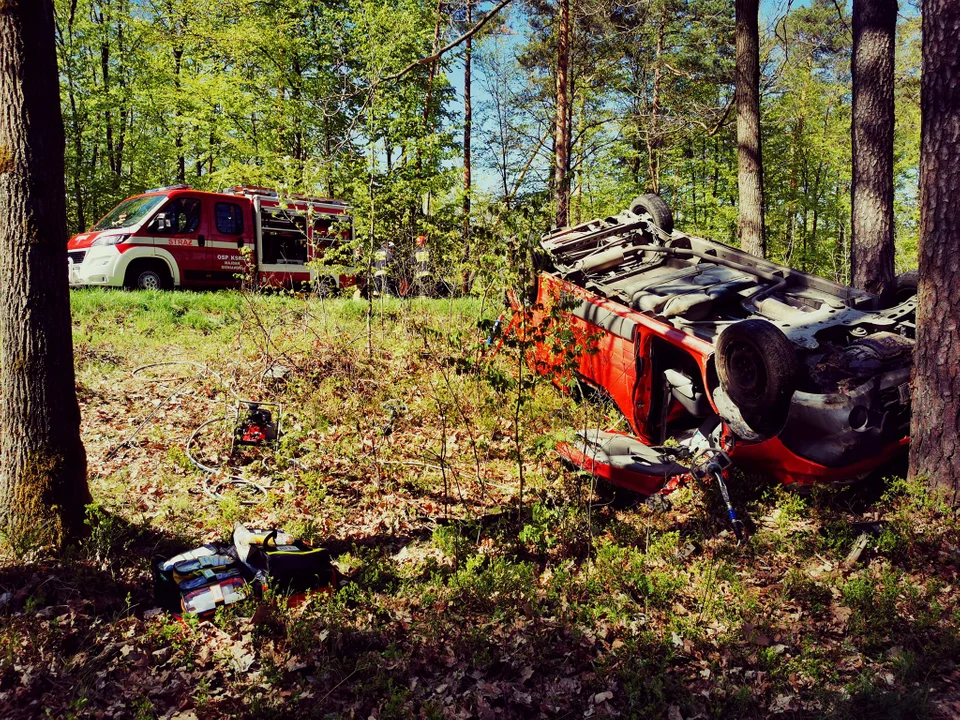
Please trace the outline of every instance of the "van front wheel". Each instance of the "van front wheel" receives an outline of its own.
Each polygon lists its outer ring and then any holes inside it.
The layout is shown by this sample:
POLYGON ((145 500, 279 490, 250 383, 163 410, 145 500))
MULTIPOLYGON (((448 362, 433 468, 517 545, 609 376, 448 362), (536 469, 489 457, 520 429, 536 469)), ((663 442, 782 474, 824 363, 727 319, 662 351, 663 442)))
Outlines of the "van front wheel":
POLYGON ((172 285, 172 279, 166 267, 154 262, 147 263, 134 263, 127 271, 124 284, 128 289, 151 290, 158 290, 169 289, 172 285))

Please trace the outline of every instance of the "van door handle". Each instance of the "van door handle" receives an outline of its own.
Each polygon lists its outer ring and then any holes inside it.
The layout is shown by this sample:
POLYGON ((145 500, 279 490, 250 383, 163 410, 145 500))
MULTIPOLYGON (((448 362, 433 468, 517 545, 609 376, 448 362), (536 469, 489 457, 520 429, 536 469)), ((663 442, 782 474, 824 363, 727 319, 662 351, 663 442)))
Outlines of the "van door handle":
POLYGON ((199 235, 198 236, 198 243, 200 247, 204 247, 205 245, 205 236, 201 234, 199 235))
POLYGON ((244 242, 243 238, 238 238, 237 243, 237 245, 238 249, 242 249, 244 246, 244 242))

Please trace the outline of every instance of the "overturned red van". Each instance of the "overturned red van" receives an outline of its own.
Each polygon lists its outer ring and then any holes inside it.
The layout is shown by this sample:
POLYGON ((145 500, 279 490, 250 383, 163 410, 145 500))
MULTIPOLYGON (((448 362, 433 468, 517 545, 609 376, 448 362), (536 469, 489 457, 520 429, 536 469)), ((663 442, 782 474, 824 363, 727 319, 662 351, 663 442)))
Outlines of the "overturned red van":
POLYGON ((850 481, 865 475, 904 453, 909 442, 910 384, 915 329, 916 273, 905 273, 884 297, 873 295, 758 258, 732 247, 674 230, 671 210, 658 195, 642 195, 619 215, 553 231, 540 240, 549 267, 539 274, 535 297, 512 297, 515 327, 520 313, 536 326, 552 313, 592 348, 575 359, 575 369, 558 370, 554 344, 539 341, 534 350, 538 367, 547 373, 565 372, 583 388, 591 388, 611 398, 629 425, 629 434, 582 428, 577 442, 560 446, 561 453, 581 468, 647 495, 659 491, 690 475, 704 451, 710 458, 721 452, 742 468, 761 472, 790 485, 850 481))

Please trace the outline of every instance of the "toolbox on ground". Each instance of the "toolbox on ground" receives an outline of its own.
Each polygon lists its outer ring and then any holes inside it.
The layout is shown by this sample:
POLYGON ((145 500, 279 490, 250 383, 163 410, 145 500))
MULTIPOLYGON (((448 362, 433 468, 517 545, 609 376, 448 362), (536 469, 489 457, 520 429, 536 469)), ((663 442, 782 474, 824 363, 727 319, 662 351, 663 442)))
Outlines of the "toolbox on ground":
POLYGON ((335 585, 336 575, 329 552, 324 548, 313 547, 279 530, 251 530, 236 524, 231 543, 209 543, 168 559, 158 558, 152 564, 157 604, 171 612, 208 618, 219 608, 238 602, 251 595, 259 597, 266 587, 285 593, 302 593, 313 589, 330 588, 335 585))

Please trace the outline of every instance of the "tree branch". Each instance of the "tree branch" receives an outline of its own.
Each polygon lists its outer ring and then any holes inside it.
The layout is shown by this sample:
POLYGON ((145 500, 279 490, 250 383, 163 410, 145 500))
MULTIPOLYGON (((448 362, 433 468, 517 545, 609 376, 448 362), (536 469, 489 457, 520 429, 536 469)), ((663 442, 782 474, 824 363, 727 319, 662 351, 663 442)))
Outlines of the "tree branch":
POLYGON ((399 72, 382 78, 381 82, 396 81, 417 67, 423 65, 428 65, 440 59, 444 54, 472 37, 477 33, 494 17, 513 0, 502 0, 499 4, 492 9, 475 25, 468 31, 439 50, 431 56, 418 59, 412 62, 399 72))

